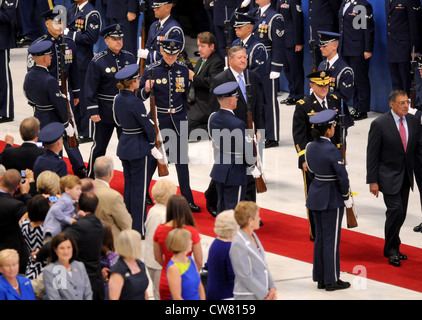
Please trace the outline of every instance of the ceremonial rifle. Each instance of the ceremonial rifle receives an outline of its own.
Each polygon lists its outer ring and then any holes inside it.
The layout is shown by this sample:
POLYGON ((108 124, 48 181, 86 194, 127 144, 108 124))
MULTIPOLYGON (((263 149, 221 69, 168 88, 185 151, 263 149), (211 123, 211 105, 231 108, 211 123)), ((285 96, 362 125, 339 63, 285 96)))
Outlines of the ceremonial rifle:
POLYGON ((413 45, 413 50, 411 64, 411 72, 412 78, 410 92, 410 99, 411 101, 410 106, 411 108, 415 108, 416 97, 415 78, 417 67, 417 62, 415 58, 415 48, 413 45))
MULTIPOLYGON (((344 164, 346 167, 346 138, 345 117, 343 103, 343 99, 341 102, 341 108, 339 116, 339 122, 341 135, 340 140, 340 149, 344 160, 344 164)), ((354 228, 358 226, 357 219, 356 209, 354 204, 353 195, 353 194, 350 187, 350 182, 349 185, 349 197, 351 197, 353 202, 353 204, 351 208, 346 208, 347 223, 347 227, 350 228, 354 228)))
MULTIPOLYGON (((150 94, 150 112, 151 118, 154 124, 155 132, 155 140, 156 148, 163 154, 163 158, 157 160, 157 168, 159 176, 165 176, 169 175, 168 167, 168 163, 165 150, 163 147, 161 133, 158 124, 157 112, 155 100, 154 90, 151 85, 150 94)), ((153 78, 153 69, 149 69, 149 79, 146 81, 150 81, 150 85, 153 78)))
POLYGON ((312 32, 312 28, 310 25, 310 38, 309 43, 311 56, 312 60, 312 64, 311 69, 312 73, 317 71, 316 60, 316 49, 315 40, 313 39, 312 32))
POLYGON ((263 171, 259 151, 255 137, 254 124, 253 120, 251 107, 250 102, 251 97, 250 93, 250 89, 251 85, 249 79, 249 71, 250 70, 246 69, 246 81, 245 88, 246 86, 247 104, 247 127, 251 133, 253 137, 252 141, 254 154, 256 156, 255 165, 261 172, 261 175, 257 178, 255 178, 255 181, 257 193, 263 193, 267 191, 266 183, 263 175, 263 171))
MULTIPOLYGON (((145 1, 143 0, 141 1, 140 2, 140 12, 142 15, 142 20, 140 34, 139 41, 139 45, 141 49, 145 49, 146 38, 145 25, 145 1)), ((139 74, 142 75, 145 69, 145 63, 146 65, 145 59, 142 59, 140 57, 138 62, 140 69, 139 74)))
POLYGON ((62 42, 60 45, 60 79, 59 83, 61 91, 63 95, 67 105, 68 121, 68 125, 74 129, 74 133, 73 136, 67 136, 67 140, 68 142, 69 148, 77 148, 79 145, 77 136, 78 136, 76 124, 75 126, 73 119, 74 117, 68 95, 67 79, 66 72, 65 58, 66 52, 66 47, 64 31, 64 24, 62 27, 62 42))
POLYGON ((225 59, 227 69, 229 66, 228 54, 231 47, 231 32, 230 21, 228 17, 227 5, 225 8, 225 13, 226 19, 224 22, 225 29, 224 30, 226 38, 226 57, 225 59))

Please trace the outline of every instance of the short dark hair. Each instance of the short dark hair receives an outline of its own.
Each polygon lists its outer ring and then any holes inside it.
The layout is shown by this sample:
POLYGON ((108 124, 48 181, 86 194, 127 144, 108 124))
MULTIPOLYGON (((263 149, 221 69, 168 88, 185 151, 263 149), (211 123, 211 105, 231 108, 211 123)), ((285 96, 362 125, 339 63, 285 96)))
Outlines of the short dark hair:
POLYGON ((39 222, 44 221, 47 213, 50 207, 49 199, 40 194, 37 195, 36 195, 32 198, 28 200, 27 204, 28 216, 31 222, 39 222))
POLYGON ((399 96, 406 95, 407 97, 407 93, 403 90, 399 89, 395 90, 394 90, 389 94, 388 101, 391 102, 395 102, 397 97, 399 96))
POLYGON ((79 204, 79 209, 83 211, 88 212, 94 213, 97 207, 98 203, 98 198, 94 193, 90 192, 83 192, 80 197, 78 202, 79 204))
POLYGON ((210 46, 211 44, 215 44, 213 45, 216 46, 217 42, 215 35, 208 31, 203 31, 205 32, 202 32, 197 35, 197 39, 202 43, 208 44, 210 46))
POLYGON ((55 251, 60 244, 68 239, 71 243, 73 248, 73 254, 70 260, 71 263, 77 256, 78 254, 78 249, 77 244, 74 238, 69 234, 67 234, 63 232, 62 232, 54 236, 54 237, 51 242, 50 251, 50 256, 49 258, 51 262, 54 262, 58 260, 58 257, 55 251))
POLYGON ((37 118, 33 117, 28 117, 30 118, 25 118, 21 123, 19 129, 21 137, 23 141, 29 141, 34 139, 38 136, 40 129, 40 122, 37 118))

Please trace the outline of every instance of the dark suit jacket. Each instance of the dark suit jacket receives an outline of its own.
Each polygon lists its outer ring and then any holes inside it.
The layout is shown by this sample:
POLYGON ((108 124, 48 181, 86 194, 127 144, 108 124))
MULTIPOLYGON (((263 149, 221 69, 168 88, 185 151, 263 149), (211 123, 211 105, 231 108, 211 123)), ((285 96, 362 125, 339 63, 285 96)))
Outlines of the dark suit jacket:
POLYGON ((201 57, 197 63, 194 70, 195 74, 192 81, 192 87, 193 87, 195 96, 194 101, 190 106, 188 113, 190 119, 207 122, 208 118, 211 113, 209 102, 210 96, 210 88, 212 79, 218 74, 224 70, 224 61, 215 50, 206 61, 203 66, 199 74, 198 75, 198 70, 200 66, 203 59, 201 57))
POLYGON ((389 111, 375 119, 371 124, 370 130, 368 135, 367 156, 367 173, 366 184, 378 183, 380 191, 386 194, 394 194, 398 193, 401 187, 404 175, 408 175, 411 188, 413 189, 413 177, 414 163, 416 158, 420 163, 422 147, 421 125, 417 118, 410 114, 406 114, 406 120, 408 127, 408 136, 406 152, 403 147, 398 130, 391 111, 389 111))
MULTIPOLYGON (((250 92, 250 102, 253 120, 255 125, 255 129, 263 129, 264 125, 261 119, 261 111, 262 102, 259 98, 261 95, 258 94, 259 82, 258 78, 255 72, 249 70, 250 92)), ((219 85, 231 81, 236 81, 235 77, 230 68, 229 68, 219 74, 212 80, 211 84, 210 93, 210 102, 211 110, 214 112, 219 110, 220 106, 215 95, 212 91, 219 85)), ((236 109, 234 111, 235 115, 246 123, 247 123, 247 105, 242 93, 238 88, 238 93, 239 95, 236 109)), ((244 79, 248 79, 244 70, 244 79)))
POLYGON ((27 211, 25 203, 12 197, 12 195, 8 193, 0 192, 0 250, 8 248, 17 250, 19 254, 20 266, 20 272, 24 272, 28 257, 28 252, 18 223, 21 218, 27 211))
POLYGON ((3 160, 2 164, 4 165, 6 169, 15 169, 19 171, 27 169, 33 170, 33 168, 36 158, 45 152, 45 149, 39 148, 36 144, 29 142, 24 142, 20 147, 5 148, 3 152, 3 160))

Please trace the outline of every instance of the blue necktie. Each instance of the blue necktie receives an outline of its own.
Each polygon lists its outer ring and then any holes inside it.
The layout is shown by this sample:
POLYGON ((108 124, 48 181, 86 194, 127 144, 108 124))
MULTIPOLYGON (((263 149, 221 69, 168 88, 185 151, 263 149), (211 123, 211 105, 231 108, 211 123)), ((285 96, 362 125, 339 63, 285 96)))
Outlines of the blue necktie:
POLYGON ((238 75, 239 82, 238 80, 239 86, 240 88, 244 97, 245 101, 247 101, 246 90, 246 88, 245 83, 243 79, 243 75, 241 74, 238 75))

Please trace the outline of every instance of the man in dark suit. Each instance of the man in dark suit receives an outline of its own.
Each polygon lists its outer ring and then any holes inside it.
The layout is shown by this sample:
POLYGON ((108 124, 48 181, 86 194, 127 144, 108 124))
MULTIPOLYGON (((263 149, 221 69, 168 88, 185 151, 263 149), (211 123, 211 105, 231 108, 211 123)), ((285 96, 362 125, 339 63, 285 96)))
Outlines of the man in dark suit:
MULTIPOLYGON (((261 117, 262 110, 261 109, 262 102, 260 101, 258 92, 259 88, 259 80, 255 72, 247 69, 248 62, 245 48, 240 46, 236 46, 231 48, 228 55, 228 59, 230 67, 216 76, 211 83, 211 88, 212 92, 218 86, 227 82, 236 81, 240 84, 237 90, 239 96, 234 114, 240 119, 247 124, 247 113, 248 109, 247 102, 250 106, 254 125, 256 132, 258 144, 261 140, 261 131, 263 128, 261 117), (246 92, 242 89, 240 85, 242 81, 246 84, 250 84, 250 96, 249 101, 245 99, 246 92), (238 79, 240 74, 242 80, 238 79)), ((205 192, 205 196, 207 201, 207 208, 212 215, 216 211, 209 208, 216 208, 217 199, 217 195, 214 182, 212 179, 209 186, 205 192)), ((250 201, 256 201, 256 190, 255 179, 249 174, 246 193, 246 199, 250 201)), ((219 111, 219 104, 216 95, 212 94, 210 98, 210 104, 213 111, 219 111)))
POLYGON ((190 90, 191 94, 190 95, 190 106, 187 115, 189 132, 197 128, 207 130, 208 119, 211 113, 209 102, 210 96, 210 87, 212 79, 224 69, 224 62, 223 60, 216 51, 216 38, 211 32, 203 32, 197 35, 197 44, 200 57, 196 64, 194 71, 190 70, 189 73, 189 78, 192 82, 190 90))
POLYGON ((369 76, 369 63, 373 52, 374 42, 374 26, 372 5, 365 0, 354 0, 353 3, 348 0, 343 0, 339 13, 339 31, 341 35, 338 51, 340 55, 344 60, 352 69, 354 73, 354 80, 353 107, 352 117, 356 120, 367 118, 367 114, 370 110, 371 94, 371 86, 369 76), (366 23, 356 27, 356 19, 358 14, 365 14, 365 19, 361 19, 366 23), (361 10, 364 6, 365 11, 361 10))
POLYGON ((387 51, 387 57, 392 83, 393 90, 399 89, 403 90, 409 94, 411 85, 411 66, 410 62, 412 58, 412 53, 420 53, 422 48, 420 22, 422 17, 420 0, 385 0, 386 17, 387 51))
POLYGON ((24 200, 29 190, 29 183, 22 183, 20 173, 14 169, 9 169, 4 174, 0 182, 0 250, 7 249, 14 249, 18 251, 19 255, 19 272, 24 275, 29 255, 27 248, 18 223, 22 216, 28 211, 24 201, 14 198, 14 194, 19 190, 22 195, 22 200, 24 200))
POLYGON ((44 153, 46 149, 40 148, 37 144, 38 140, 38 136, 40 129, 40 123, 38 119, 34 117, 30 117, 23 120, 20 125, 19 130, 21 137, 23 141, 22 145, 18 147, 7 148, 2 152, 3 160, 2 164, 4 165, 6 169, 15 169, 19 171, 23 170, 28 169, 32 170, 35 162, 36 158, 44 153))
POLYGON ((421 125, 416 117, 408 113, 409 107, 409 101, 407 93, 402 90, 394 90, 389 97, 390 111, 376 118, 371 124, 368 136, 367 155, 367 171, 366 182, 371 193, 378 197, 379 191, 383 193, 386 209, 385 236, 384 255, 393 266, 401 266, 401 260, 407 260, 406 256, 400 252, 399 247, 401 242, 399 235, 401 227, 405 221, 410 188, 414 186, 413 175, 415 165, 422 165, 422 142, 421 125))
POLYGON ((247 137, 246 127, 246 123, 236 117, 233 111, 236 109, 239 84, 235 81, 231 81, 217 86, 213 91, 220 105, 220 109, 211 115, 208 123, 210 135, 215 146, 215 161, 210 175, 214 182, 215 180, 218 197, 217 214, 225 210, 234 209, 239 202, 245 199, 245 195, 247 183, 247 167, 253 165, 253 177, 260 177, 259 169, 254 166, 254 162, 248 164, 248 159, 253 161, 252 152, 252 137, 247 137), (230 143, 227 139, 227 134, 230 134, 230 143), (251 152, 248 156, 248 151, 251 152))

